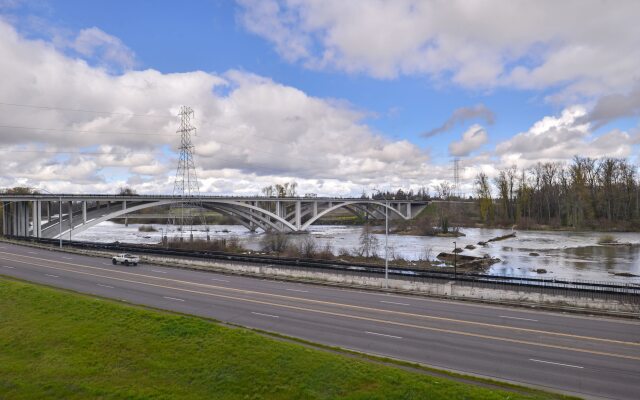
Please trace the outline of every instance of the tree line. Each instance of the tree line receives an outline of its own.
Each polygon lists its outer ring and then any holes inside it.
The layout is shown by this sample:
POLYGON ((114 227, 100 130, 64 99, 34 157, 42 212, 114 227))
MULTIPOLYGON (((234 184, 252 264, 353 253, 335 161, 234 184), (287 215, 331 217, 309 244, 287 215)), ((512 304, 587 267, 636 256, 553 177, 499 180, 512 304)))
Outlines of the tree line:
POLYGON ((540 225, 577 228, 634 229, 640 228, 640 182, 638 178, 637 166, 624 159, 608 158, 596 159, 584 157, 575 157, 570 163, 549 162, 539 163, 529 169, 519 169, 515 166, 499 170, 497 176, 492 180, 483 172, 477 175, 474 184, 482 221, 488 224, 515 224, 524 228, 540 225))

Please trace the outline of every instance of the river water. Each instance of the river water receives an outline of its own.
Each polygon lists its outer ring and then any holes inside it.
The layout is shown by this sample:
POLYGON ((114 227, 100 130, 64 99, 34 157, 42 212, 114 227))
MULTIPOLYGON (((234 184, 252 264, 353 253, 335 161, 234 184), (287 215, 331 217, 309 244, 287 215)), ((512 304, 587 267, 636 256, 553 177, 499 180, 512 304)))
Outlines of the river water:
MULTIPOLYGON (((439 252, 452 252, 454 239, 462 249, 469 243, 478 247, 473 250, 463 250, 465 255, 482 256, 487 254, 502 261, 493 265, 487 273, 511 276, 532 276, 553 278, 640 283, 640 277, 625 277, 614 273, 629 273, 640 276, 640 233, 614 233, 619 242, 632 243, 632 246, 599 246, 597 242, 602 233, 592 232, 516 231, 516 238, 491 243, 486 247, 477 246, 478 242, 511 233, 511 230, 495 229, 463 228, 464 237, 450 238, 395 235, 389 235, 389 253, 411 260, 422 258, 434 259, 439 252), (547 270, 547 274, 539 274, 534 271, 541 268, 547 270)), ((111 222, 104 222, 73 237, 74 239, 100 242, 157 243, 161 241, 162 230, 167 229, 166 225, 154 225, 158 232, 138 232, 139 224, 124 225, 111 222)), ((291 235, 291 242, 304 240, 308 236, 313 237, 319 248, 329 245, 335 254, 341 249, 353 250, 358 248, 362 227, 352 226, 331 226, 313 225, 307 234, 291 235)), ((229 225, 209 227, 211 238, 236 237, 245 248, 260 251, 263 234, 250 232, 242 226, 229 225)), ((376 234, 378 241, 378 254, 384 256, 385 234, 376 234)), ((175 226, 168 226, 169 237, 180 236, 175 226)), ((206 232, 196 230, 193 236, 206 238, 206 232)))

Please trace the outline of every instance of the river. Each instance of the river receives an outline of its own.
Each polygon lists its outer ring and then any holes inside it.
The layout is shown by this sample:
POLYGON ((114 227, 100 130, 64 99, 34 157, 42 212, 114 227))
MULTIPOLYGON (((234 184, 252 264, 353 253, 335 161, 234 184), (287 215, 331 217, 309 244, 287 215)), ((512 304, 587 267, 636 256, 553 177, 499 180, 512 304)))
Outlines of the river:
MULTIPOLYGON (((473 250, 464 250, 463 254, 477 256, 489 255, 501 259, 487 271, 491 274, 513 276, 533 276, 553 278, 640 283, 640 277, 628 277, 615 275, 615 273, 629 273, 640 276, 640 233, 614 233, 619 242, 632 243, 632 246, 599 246, 597 242, 602 233, 594 232, 516 231, 516 238, 491 243, 486 247, 477 246, 478 242, 511 233, 511 230, 494 229, 464 228, 465 237, 449 238, 396 235, 389 235, 389 253, 411 260, 426 258, 434 259, 439 252, 452 252, 454 239, 462 249, 469 243, 478 247, 473 250), (540 274, 534 271, 541 268, 546 269, 547 274, 540 274)), ((166 225, 154 225, 158 232, 139 232, 139 224, 124 225, 111 222, 104 222, 88 230, 72 237, 76 240, 103 242, 156 243, 161 241, 162 230, 167 229, 166 225)), ((292 242, 303 240, 309 235, 314 238, 319 248, 329 245, 335 254, 342 248, 352 251, 358 247, 362 228, 357 226, 327 226, 317 225, 311 227, 308 235, 291 235, 292 242)), ((260 251, 263 234, 250 232, 242 226, 229 225, 209 227, 211 238, 236 237, 245 248, 260 251)), ((377 234, 379 255, 384 256, 384 234, 377 234)), ((180 234, 174 226, 168 226, 170 238, 180 234)), ((193 236, 205 238, 206 232, 197 230, 193 236)))

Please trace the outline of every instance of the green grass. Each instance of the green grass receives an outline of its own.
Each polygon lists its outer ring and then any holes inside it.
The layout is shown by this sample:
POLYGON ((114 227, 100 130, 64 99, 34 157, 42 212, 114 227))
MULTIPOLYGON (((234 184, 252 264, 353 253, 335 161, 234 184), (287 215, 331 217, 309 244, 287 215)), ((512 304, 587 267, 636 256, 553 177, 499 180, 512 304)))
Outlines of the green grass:
POLYGON ((50 398, 61 399, 147 399, 333 399, 549 399, 562 397, 535 391, 525 394, 485 388, 378 364, 293 343, 269 338, 249 330, 229 328, 205 319, 147 309, 26 283, 0 278, 0 399, 50 398))

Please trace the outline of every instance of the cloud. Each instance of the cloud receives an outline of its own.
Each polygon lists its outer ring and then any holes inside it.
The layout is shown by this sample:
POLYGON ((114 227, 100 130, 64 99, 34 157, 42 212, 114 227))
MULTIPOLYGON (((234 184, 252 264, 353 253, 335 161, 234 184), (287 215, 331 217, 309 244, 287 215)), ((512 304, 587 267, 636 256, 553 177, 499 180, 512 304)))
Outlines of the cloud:
POLYGON ((96 27, 86 29, 82 29, 69 46, 80 54, 86 57, 94 57, 99 58, 104 64, 113 65, 126 69, 131 69, 135 63, 135 56, 132 50, 123 44, 120 39, 108 34, 96 27))
POLYGON ((439 170, 430 168, 428 154, 407 140, 393 140, 373 131, 362 121, 365 114, 344 102, 314 97, 296 88, 278 83, 268 78, 234 70, 218 75, 199 71, 168 74, 153 70, 130 70, 114 73, 67 54, 51 42, 22 38, 12 26, 0 20, 0 75, 12 77, 0 85, 0 165, 0 186, 29 185, 76 192, 112 192, 129 181, 140 192, 170 193, 173 188, 173 173, 177 164, 175 150, 179 143, 177 113, 182 103, 194 107, 197 133, 194 137, 196 162, 203 192, 258 194, 261 187, 277 181, 297 179, 302 190, 322 194, 359 194, 363 188, 383 182, 397 186, 421 186, 427 176, 437 176, 439 170))
POLYGON ((473 124, 468 130, 464 132, 460 141, 450 143, 449 147, 449 151, 451 155, 459 157, 466 156, 483 145, 488 142, 488 135, 485 129, 481 125, 473 124))
POLYGON ((593 134, 591 125, 583 120, 588 111, 582 106, 573 106, 563 110, 559 116, 548 116, 535 123, 528 131, 519 133, 511 138, 498 144, 496 148, 496 154, 504 165, 517 165, 521 167, 528 167, 538 162, 553 161, 568 161, 576 155, 586 157, 598 158, 603 157, 613 157, 626 158, 632 154, 632 147, 635 143, 634 138, 626 132, 617 129, 598 136, 593 134))
POLYGON ((631 117, 640 116, 640 85, 636 85, 633 90, 626 94, 614 94, 605 96, 600 98, 590 112, 582 120, 586 122, 593 122, 595 125, 594 130, 613 120, 624 117, 631 117))
POLYGON ((577 0, 508 2, 493 0, 478 2, 461 1, 379 0, 375 1, 311 0, 238 0, 241 7, 239 19, 247 30, 269 40, 281 56, 291 62, 299 62, 309 68, 361 73, 380 79, 392 79, 400 75, 425 75, 437 80, 445 80, 466 88, 492 88, 505 86, 528 89, 550 89, 554 91, 550 98, 566 102, 578 96, 594 96, 625 91, 640 78, 640 24, 636 23, 640 10, 640 3, 634 0, 611 2, 577 0))
POLYGON ((495 115, 492 111, 482 104, 478 104, 471 107, 464 107, 456 109, 452 114, 441 126, 428 131, 421 135, 425 137, 431 137, 449 130, 457 125, 462 124, 469 120, 481 118, 484 119, 487 124, 492 125, 495 121, 495 115))

